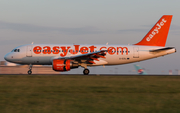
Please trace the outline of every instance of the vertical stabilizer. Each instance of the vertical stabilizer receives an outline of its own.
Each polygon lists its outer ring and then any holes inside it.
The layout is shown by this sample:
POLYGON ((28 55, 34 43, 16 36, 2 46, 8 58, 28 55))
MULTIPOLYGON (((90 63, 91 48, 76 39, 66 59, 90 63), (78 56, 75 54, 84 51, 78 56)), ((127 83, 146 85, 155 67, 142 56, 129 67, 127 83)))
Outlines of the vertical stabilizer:
POLYGON ((164 47, 166 43, 167 38, 170 26, 172 18, 172 15, 163 15, 160 19, 153 27, 140 42, 134 45, 154 46, 162 46, 164 47))
POLYGON ((134 66, 136 70, 138 73, 138 74, 143 75, 147 75, 147 74, 140 66, 135 64, 134 66))

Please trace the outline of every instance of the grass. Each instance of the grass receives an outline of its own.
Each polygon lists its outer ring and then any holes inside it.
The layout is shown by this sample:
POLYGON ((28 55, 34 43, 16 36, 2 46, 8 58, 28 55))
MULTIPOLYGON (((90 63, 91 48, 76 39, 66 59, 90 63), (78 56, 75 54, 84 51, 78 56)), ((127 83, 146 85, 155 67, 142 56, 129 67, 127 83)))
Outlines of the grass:
POLYGON ((3 113, 53 113, 138 113, 180 113, 180 76, 72 76, 65 76, 31 75, 32 76, 24 75, 0 75, 0 112, 3 113))

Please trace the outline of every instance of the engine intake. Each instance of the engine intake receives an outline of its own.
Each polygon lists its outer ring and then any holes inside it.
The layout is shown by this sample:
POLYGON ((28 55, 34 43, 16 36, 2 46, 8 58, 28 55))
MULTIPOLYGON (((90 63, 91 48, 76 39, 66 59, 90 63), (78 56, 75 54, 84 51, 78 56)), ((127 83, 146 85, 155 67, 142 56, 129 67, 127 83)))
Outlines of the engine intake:
POLYGON ((70 71, 70 69, 77 68, 79 67, 79 65, 75 63, 71 62, 71 60, 67 59, 54 59, 52 64, 53 66, 52 65, 53 70, 58 71, 70 71))

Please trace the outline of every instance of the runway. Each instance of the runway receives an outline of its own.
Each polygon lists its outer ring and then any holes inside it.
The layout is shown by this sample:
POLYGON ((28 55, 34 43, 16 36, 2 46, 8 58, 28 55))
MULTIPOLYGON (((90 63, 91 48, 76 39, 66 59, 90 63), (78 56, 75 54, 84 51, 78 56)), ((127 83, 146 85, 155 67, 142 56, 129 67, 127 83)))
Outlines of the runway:
POLYGON ((91 74, 87 75, 79 74, 30 74, 32 75, 24 74, 0 74, 1 75, 15 75, 13 76, 17 75, 32 76, 180 76, 180 75, 144 75, 130 74, 91 74))

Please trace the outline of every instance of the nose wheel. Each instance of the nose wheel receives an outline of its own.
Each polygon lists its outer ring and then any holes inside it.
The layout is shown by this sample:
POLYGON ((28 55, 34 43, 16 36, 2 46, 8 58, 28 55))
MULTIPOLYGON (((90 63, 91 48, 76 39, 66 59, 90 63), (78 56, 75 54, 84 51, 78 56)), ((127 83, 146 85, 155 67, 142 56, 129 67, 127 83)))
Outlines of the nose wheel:
POLYGON ((29 69, 28 74, 31 75, 32 73, 31 69, 30 71, 29 69))
POLYGON ((90 69, 84 69, 83 73, 84 75, 88 75, 90 71, 88 70, 90 69))
POLYGON ((30 64, 29 67, 29 69, 27 73, 30 75, 32 74, 32 64, 30 64))

